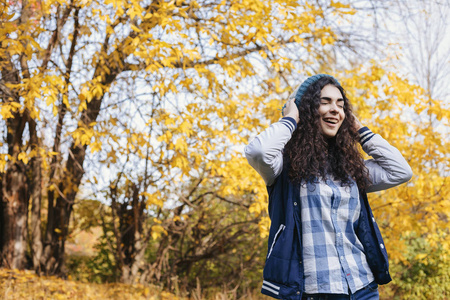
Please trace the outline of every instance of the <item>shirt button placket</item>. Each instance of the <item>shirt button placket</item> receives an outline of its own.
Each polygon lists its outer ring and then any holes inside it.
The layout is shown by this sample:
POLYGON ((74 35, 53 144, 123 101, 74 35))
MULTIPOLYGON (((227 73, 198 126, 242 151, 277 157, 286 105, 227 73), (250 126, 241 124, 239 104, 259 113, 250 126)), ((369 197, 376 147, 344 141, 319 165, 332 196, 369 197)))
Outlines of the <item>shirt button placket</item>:
POLYGON ((336 242, 338 246, 342 245, 343 242, 341 237, 341 233, 339 231, 336 236, 337 236, 336 241, 336 242))

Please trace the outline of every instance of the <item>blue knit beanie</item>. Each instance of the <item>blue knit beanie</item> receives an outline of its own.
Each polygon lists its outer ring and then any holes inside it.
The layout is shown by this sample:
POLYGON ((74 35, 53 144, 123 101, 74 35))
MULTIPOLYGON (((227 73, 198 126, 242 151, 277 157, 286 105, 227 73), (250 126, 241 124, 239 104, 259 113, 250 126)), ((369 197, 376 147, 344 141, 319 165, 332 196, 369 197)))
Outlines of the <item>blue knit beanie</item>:
MULTIPOLYGON (((316 74, 306 79, 294 92, 289 98, 290 99, 294 97, 295 97, 295 102, 298 108, 299 106, 302 98, 304 94, 310 85, 316 82, 320 79, 326 77, 332 78, 338 85, 340 85, 337 79, 336 80, 333 76, 326 74, 316 74)), ((286 105, 286 104, 282 107, 282 112, 284 116, 283 108, 284 109, 286 105)))

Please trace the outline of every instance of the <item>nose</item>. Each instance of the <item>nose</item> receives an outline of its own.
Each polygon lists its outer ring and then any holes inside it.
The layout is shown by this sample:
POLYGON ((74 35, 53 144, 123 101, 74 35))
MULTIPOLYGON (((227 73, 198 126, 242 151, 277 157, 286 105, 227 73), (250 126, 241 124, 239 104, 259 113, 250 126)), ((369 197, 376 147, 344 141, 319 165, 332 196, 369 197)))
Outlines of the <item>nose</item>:
POLYGON ((334 113, 338 113, 339 109, 339 106, 338 108, 337 103, 331 103, 330 106, 330 112, 334 113))

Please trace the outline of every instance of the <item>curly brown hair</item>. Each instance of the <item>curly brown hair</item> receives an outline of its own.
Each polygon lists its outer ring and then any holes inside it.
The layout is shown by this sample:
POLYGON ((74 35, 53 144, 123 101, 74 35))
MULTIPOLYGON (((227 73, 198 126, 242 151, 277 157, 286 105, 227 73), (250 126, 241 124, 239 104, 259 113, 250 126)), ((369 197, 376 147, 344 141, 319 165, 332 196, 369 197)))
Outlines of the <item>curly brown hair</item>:
POLYGON ((290 165, 289 174, 291 181, 298 183, 315 181, 319 179, 325 179, 327 175, 331 175, 337 180, 341 181, 343 185, 350 186, 352 181, 356 181, 357 185, 360 190, 364 190, 369 184, 369 175, 364 163, 362 155, 358 149, 357 145, 359 140, 359 135, 357 131, 352 125, 355 119, 352 113, 352 108, 343 88, 331 77, 324 77, 309 86, 302 98, 299 107, 299 120, 297 128, 292 137, 285 147, 285 156, 288 160, 290 165), (345 117, 335 137, 328 139, 322 135, 320 127, 320 116, 318 111, 320 104, 320 100, 321 90, 327 85, 332 85, 339 89, 344 99, 344 107, 345 117))

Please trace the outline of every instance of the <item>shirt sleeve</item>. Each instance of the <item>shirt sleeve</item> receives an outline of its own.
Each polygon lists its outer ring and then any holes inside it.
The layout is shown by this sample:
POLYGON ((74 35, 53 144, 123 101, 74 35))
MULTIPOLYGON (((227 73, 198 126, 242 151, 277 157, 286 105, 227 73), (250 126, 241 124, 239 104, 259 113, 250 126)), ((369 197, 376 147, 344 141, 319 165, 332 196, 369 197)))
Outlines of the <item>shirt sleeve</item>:
POLYGON ((392 146, 384 139, 380 135, 372 133, 369 128, 363 127, 358 131, 360 135, 360 142, 364 151, 373 158, 365 161, 365 164, 368 169, 371 182, 371 185, 367 188, 366 192, 374 192, 391 188, 410 180, 413 174, 411 168, 398 149, 392 146))
POLYGON ((263 178, 267 186, 273 184, 276 178, 281 172, 283 168, 283 150, 286 144, 290 139, 297 126, 296 121, 292 118, 286 117, 275 123, 274 123, 268 128, 253 139, 245 148, 245 155, 249 163, 263 178))

